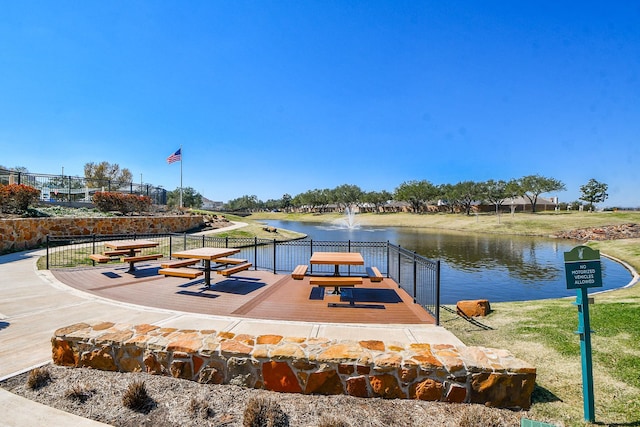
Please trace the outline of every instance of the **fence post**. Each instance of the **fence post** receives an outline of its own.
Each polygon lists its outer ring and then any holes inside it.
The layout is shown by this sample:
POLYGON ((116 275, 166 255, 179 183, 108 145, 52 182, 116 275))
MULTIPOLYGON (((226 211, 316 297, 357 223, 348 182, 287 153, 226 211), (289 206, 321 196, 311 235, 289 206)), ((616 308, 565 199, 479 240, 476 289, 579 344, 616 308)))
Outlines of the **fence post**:
MULTIPOLYGON (((310 250, 309 259, 313 254, 313 239, 310 239, 310 250)), ((314 273, 313 272, 313 264, 310 264, 310 274, 314 273)))
POLYGON ((183 233, 183 246, 184 246, 183 250, 187 250, 187 237, 186 233, 183 233))
POLYGON ((230 247, 228 246, 229 242, 229 238, 227 235, 225 238, 225 248, 226 248, 230 247))
POLYGON ((273 272, 275 275, 277 271, 276 264, 276 257, 277 249, 276 245, 277 243, 275 237, 273 240, 273 272))
POLYGON ((414 250, 413 255, 413 302, 416 303, 417 297, 417 266, 416 253, 414 250))
POLYGON ((49 236, 47 233, 46 240, 46 269, 49 270, 49 247, 50 245, 49 236))
POLYGON ((205 247, 205 235, 202 235, 202 247, 205 247))
POLYGON ((398 245, 398 276, 397 274, 398 280, 398 286, 401 287, 401 247, 402 246, 398 245))
POLYGON ((440 302, 440 278, 441 262, 438 258, 438 260, 436 260, 436 305, 435 310, 436 322, 436 326, 439 326, 440 302))
MULTIPOLYGON (((347 267, 347 275, 351 276, 351 267, 349 264, 347 267)), ((348 252, 351 252, 351 241, 352 240, 348 239, 348 252)))
MULTIPOLYGON (((257 270, 258 258, 257 260, 258 255, 257 244, 257 236, 254 236, 254 270, 257 270)), ((275 239, 274 240, 275 242, 275 239)))
POLYGON ((169 238, 169 257, 170 261, 172 259, 171 255, 173 251, 172 248, 172 236, 170 233, 169 238))
POLYGON ((386 247, 386 275, 388 279, 390 276, 390 243, 388 239, 386 247))
MULTIPOLYGON (((95 254, 96 236, 95 234, 92 234, 92 254, 95 254)), ((95 266, 95 260, 92 260, 92 265, 95 266)))

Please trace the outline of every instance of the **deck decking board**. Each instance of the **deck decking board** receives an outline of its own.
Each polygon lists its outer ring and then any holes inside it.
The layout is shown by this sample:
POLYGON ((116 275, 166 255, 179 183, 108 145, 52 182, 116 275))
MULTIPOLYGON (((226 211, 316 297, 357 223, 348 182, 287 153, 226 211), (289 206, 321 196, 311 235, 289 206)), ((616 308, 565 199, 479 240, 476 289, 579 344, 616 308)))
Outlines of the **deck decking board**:
POLYGON ((132 274, 126 272, 125 266, 113 265, 52 270, 53 275, 63 283, 94 295, 122 302, 185 312, 278 320, 338 323, 434 324, 434 318, 418 305, 392 280, 387 278, 377 283, 366 283, 362 286, 368 288, 394 289, 401 299, 401 303, 387 303, 384 310, 364 308, 333 308, 326 305, 331 302, 340 302, 340 296, 325 293, 324 300, 310 300, 309 296, 313 286, 309 282, 309 277, 299 280, 293 279, 290 274, 274 274, 268 271, 254 270, 240 272, 229 278, 213 274, 211 288, 207 289, 202 280, 159 276, 157 272, 159 266, 158 262, 147 264, 132 274))

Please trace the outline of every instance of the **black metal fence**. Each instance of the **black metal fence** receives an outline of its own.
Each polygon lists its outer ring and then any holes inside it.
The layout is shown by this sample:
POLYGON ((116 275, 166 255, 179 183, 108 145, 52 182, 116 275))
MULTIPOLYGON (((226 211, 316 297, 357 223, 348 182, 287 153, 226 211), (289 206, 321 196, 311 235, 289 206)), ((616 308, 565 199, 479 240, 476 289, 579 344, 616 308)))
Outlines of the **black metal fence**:
MULTIPOLYGON (((440 261, 429 260, 413 252, 387 242, 321 241, 306 239, 290 241, 281 241, 253 238, 226 238, 172 233, 168 234, 102 235, 48 237, 46 244, 46 268, 62 268, 94 264, 88 255, 105 252, 104 241, 111 241, 137 239, 152 239, 159 243, 158 247, 142 250, 161 254, 169 260, 173 252, 201 247, 234 248, 240 249, 238 256, 251 262, 255 269, 267 270, 276 273, 290 273, 298 265, 307 265, 311 256, 315 251, 348 252, 359 252, 365 260, 365 266, 340 266, 340 275, 366 276, 366 266, 376 266, 383 275, 393 280, 436 319, 436 324, 439 324, 440 291, 440 261)), ((309 270, 311 274, 330 274, 335 272, 334 265, 311 265, 309 270)))
POLYGON ((92 196, 99 191, 116 192, 148 196, 154 204, 166 204, 167 198, 167 192, 164 188, 148 184, 140 183, 92 179, 62 175, 41 174, 26 172, 20 172, 0 169, 0 184, 25 184, 40 190, 40 202, 47 202, 92 203, 92 196))

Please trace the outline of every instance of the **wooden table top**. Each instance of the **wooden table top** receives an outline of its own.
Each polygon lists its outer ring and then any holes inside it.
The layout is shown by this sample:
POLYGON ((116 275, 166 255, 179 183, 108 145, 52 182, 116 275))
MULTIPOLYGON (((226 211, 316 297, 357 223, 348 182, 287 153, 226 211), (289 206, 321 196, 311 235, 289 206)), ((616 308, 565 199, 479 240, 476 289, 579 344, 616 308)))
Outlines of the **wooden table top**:
POLYGON ((239 253, 241 249, 231 248, 211 248, 205 247, 203 248, 199 248, 181 251, 173 253, 171 257, 180 258, 185 258, 204 259, 213 260, 220 257, 224 257, 235 254, 239 253))
POLYGON ((310 259, 310 263, 312 264, 355 265, 364 265, 364 260, 361 254, 356 252, 314 252, 310 259))
POLYGON ((115 241, 103 242, 104 246, 111 248, 115 250, 121 250, 143 248, 156 247, 160 244, 158 242, 150 240, 126 240, 122 241, 115 241))

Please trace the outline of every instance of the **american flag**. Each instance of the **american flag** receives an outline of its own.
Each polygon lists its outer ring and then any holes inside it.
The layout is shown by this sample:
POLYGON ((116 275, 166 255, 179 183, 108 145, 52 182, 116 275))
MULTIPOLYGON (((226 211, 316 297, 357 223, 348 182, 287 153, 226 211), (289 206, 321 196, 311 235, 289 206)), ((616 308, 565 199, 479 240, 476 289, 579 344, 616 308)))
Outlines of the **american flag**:
POLYGON ((170 164, 179 161, 181 161, 181 148, 167 158, 167 163, 170 164))

